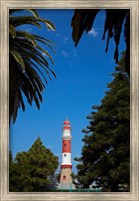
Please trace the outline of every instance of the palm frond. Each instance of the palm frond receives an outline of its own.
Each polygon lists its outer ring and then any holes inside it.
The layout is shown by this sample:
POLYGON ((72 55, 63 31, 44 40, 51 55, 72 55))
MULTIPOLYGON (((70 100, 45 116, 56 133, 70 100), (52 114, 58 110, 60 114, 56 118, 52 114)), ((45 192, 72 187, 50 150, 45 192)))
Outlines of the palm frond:
POLYGON ((10 87, 10 93, 9 97, 10 101, 9 122, 10 122, 12 118, 14 123, 15 122, 17 115, 18 110, 21 106, 23 111, 25 111, 25 106, 24 99, 26 99, 30 106, 34 101, 39 110, 41 103, 43 100, 42 94, 45 88, 44 80, 47 85, 46 74, 51 81, 51 75, 56 76, 53 70, 49 66, 48 60, 53 63, 54 63, 52 58, 48 51, 41 46, 42 44, 49 48, 54 52, 55 52, 54 48, 51 46, 55 44, 50 40, 41 36, 30 33, 26 31, 22 30, 21 25, 32 25, 36 27, 41 28, 43 23, 47 26, 48 30, 55 30, 53 23, 46 19, 40 18, 36 10, 32 9, 25 10, 23 9, 12 9, 8 12, 10 13, 9 22, 9 46, 10 62, 9 67, 10 77, 9 81, 10 87), (25 11, 29 11, 33 16, 14 14, 19 11, 20 12, 25 11), (48 57, 44 57, 44 53, 46 56, 48 57), (20 25, 20 30, 19 28, 20 25))
POLYGON ((26 39, 30 41, 35 47, 37 46, 36 39, 33 35, 34 34, 29 33, 25 31, 17 31, 17 38, 18 36, 20 40, 20 36, 22 38, 24 38, 24 41, 26 39))
POLYGON ((27 11, 31 13, 35 18, 36 18, 40 17, 38 15, 38 13, 36 9, 9 9, 9 12, 10 16, 11 16, 17 12, 19 13, 19 12, 23 11, 27 11))
POLYGON ((45 55, 51 60, 52 64, 54 64, 54 62, 52 58, 48 52, 42 48, 40 47, 42 46, 37 45, 37 47, 40 51, 41 49, 41 52, 45 55))
POLYGON ((86 30, 86 32, 90 31, 92 27, 94 20, 96 16, 99 11, 99 9, 93 9, 93 11, 92 13, 92 9, 76 9, 74 13, 74 15, 72 19, 71 26, 73 27, 72 36, 74 43, 75 41, 75 46, 77 46, 78 42, 79 42, 82 35, 85 30, 86 30))
POLYGON ((55 27, 53 23, 48 20, 43 19, 39 17, 38 20, 38 21, 42 22, 47 26, 48 30, 52 30, 55 31, 55 27))
POLYGON ((129 76, 130 74, 130 10, 128 10, 128 13, 127 11, 124 27, 124 36, 126 44, 126 48, 127 46, 126 51, 125 64, 126 70, 128 73, 129 76))
POLYGON ((10 49, 9 53, 13 56, 16 61, 21 67, 23 72, 25 71, 25 66, 24 61, 21 55, 19 54, 18 53, 16 50, 12 50, 12 52, 10 49))
MULTIPOLYGON (((118 48, 121 36, 121 32, 124 25, 124 34, 126 45, 126 56, 125 63, 127 67, 126 68, 129 76, 130 74, 130 10, 128 9, 105 9, 106 13, 106 17, 104 25, 104 30, 102 39, 104 40, 107 33, 106 50, 105 48, 106 53, 108 50, 110 38, 111 39, 113 38, 116 45, 115 47, 114 56, 116 63, 118 62, 118 57, 119 55, 118 48), (125 25, 124 23, 125 21, 125 25)), ((71 22, 72 30, 72 35, 73 43, 74 41, 76 47, 82 36, 84 31, 88 32, 91 28, 93 26, 94 20, 99 11, 98 9, 76 9, 74 12, 74 14, 71 22)))
POLYGON ((13 25, 10 24, 9 27, 9 33, 12 37, 13 38, 17 37, 16 36, 16 31, 13 25))
POLYGON ((35 17, 29 16, 15 16, 17 17, 13 16, 10 16, 9 21, 9 23, 13 25, 15 27, 23 25, 34 25, 38 27, 39 28, 41 28, 41 26, 39 22, 35 17))
MULTIPOLYGON (((55 45, 52 41, 48 40, 43 39, 45 38, 40 37, 36 37, 36 40, 44 44, 50 48, 54 53, 56 53, 55 49, 49 44, 51 43, 53 45, 55 45)), ((35 34, 34 36, 36 36, 35 34)))
POLYGON ((31 12, 36 19, 39 17, 38 13, 36 9, 27 9, 27 11, 31 12))

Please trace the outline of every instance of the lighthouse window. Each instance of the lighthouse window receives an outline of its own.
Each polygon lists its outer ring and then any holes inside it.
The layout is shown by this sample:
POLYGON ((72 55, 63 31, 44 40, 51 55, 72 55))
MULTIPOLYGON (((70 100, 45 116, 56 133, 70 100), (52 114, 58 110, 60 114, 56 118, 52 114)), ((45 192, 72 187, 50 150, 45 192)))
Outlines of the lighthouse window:
POLYGON ((66 146, 66 144, 63 145, 66 146))
POLYGON ((66 157, 66 154, 64 154, 64 157, 66 157))
POLYGON ((66 180, 66 176, 64 174, 63 179, 64 180, 66 180))

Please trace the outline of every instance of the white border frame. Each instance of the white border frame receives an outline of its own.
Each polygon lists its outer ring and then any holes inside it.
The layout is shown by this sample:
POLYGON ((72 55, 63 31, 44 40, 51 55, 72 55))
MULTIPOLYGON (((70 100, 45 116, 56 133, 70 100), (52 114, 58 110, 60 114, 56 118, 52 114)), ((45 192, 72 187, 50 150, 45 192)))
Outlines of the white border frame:
POLYGON ((138 23, 139 15, 139 0, 105 0, 66 0, 52 0, 42 1, 36 0, 32 1, 14 0, 0 0, 0 34, 1 38, 0 42, 1 54, 0 60, 1 64, 0 69, 0 193, 1 191, 0 198, 1 201, 14 201, 23 200, 27 201, 31 200, 38 201, 52 201, 64 200, 72 201, 76 200, 85 201, 95 200, 96 201, 101 200, 108 201, 112 200, 119 201, 125 200, 130 201, 139 201, 139 174, 138 176, 139 168, 139 146, 138 142, 139 138, 139 101, 138 103, 139 95, 139 70, 138 72, 139 64, 138 60, 139 58, 139 21, 138 23), (8 110, 8 83, 9 85, 8 75, 8 18, 9 20, 8 11, 11 8, 36 8, 63 9, 86 8, 129 8, 131 11, 131 169, 131 186, 130 184, 131 190, 129 193, 88 193, 70 193, 59 192, 49 193, 51 192, 43 193, 14 193, 8 192, 8 173, 9 139, 8 135, 9 131, 8 110))

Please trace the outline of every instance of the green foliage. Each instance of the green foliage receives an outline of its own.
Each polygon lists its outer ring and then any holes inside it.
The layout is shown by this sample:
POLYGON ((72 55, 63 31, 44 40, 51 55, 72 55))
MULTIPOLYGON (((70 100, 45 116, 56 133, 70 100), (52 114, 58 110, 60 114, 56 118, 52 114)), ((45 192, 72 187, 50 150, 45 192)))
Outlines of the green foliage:
MULTIPOLYGON (((104 24, 104 30, 102 39, 105 40, 105 36, 107 36, 106 48, 105 50, 107 53, 110 39, 113 39, 115 43, 114 59, 116 63, 118 62, 119 58, 119 46, 122 30, 123 29, 124 38, 126 46, 125 57, 125 67, 126 71, 130 76, 130 10, 128 9, 104 9, 106 16, 104 24)), ((76 47, 79 42, 84 32, 88 32, 91 30, 94 23, 95 19, 98 14, 100 10, 101 9, 76 9, 73 16, 71 24, 73 29, 72 32, 72 38, 76 47)))
POLYGON ((9 103, 10 101, 9 110, 9 124, 12 119, 14 123, 16 120, 18 109, 21 107, 24 112, 25 110, 25 103, 24 96, 28 102, 31 106, 33 101, 34 101, 38 109, 40 108, 40 103, 43 101, 42 94, 48 81, 47 77, 51 80, 52 75, 56 77, 55 73, 49 66, 49 60, 53 64, 53 60, 51 56, 47 50, 48 48, 55 53, 55 51, 53 47, 54 43, 46 38, 28 32, 22 25, 30 25, 38 28, 42 28, 42 24, 46 25, 47 28, 54 31, 55 29, 54 25, 49 21, 40 17, 35 9, 26 10, 26 12, 31 13, 31 15, 22 15, 23 9, 11 9, 9 12, 10 15, 9 20, 9 103))
POLYGON ((86 188, 93 184, 93 188, 100 188, 104 191, 110 191, 114 192, 123 191, 129 191, 130 181, 130 86, 128 74, 124 72, 124 57, 122 57, 118 66, 116 67, 117 71, 113 75, 114 78, 112 82, 107 85, 109 89, 106 93, 105 97, 101 100, 101 105, 93 108, 93 112, 89 116, 89 125, 84 131, 85 135, 83 139, 84 145, 82 149, 82 154, 81 158, 75 159, 80 163, 77 165, 78 173, 77 178, 79 184, 86 188))
POLYGON ((9 175, 9 187, 10 191, 23 192, 34 192, 45 191, 45 189, 54 188, 56 184, 56 177, 55 172, 58 167, 59 163, 58 162, 58 157, 56 156, 48 149, 43 145, 40 138, 38 138, 27 152, 21 152, 17 153, 15 160, 13 161, 10 152, 10 157, 9 170, 10 168, 9 175))

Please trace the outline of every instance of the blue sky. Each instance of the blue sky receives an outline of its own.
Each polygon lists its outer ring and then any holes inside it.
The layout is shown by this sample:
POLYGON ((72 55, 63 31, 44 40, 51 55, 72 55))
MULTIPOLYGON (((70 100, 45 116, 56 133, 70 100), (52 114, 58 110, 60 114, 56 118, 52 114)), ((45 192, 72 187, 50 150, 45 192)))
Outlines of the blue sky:
MULTIPOLYGON (((81 131, 90 123, 86 118, 92 111, 92 106, 95 105, 100 104, 101 100, 104 96, 107 89, 107 83, 112 82, 112 76, 109 75, 113 72, 116 65, 113 59, 114 48, 115 48, 113 40, 110 41, 108 53, 105 53, 106 41, 102 41, 103 27, 105 16, 104 11, 100 12, 95 21, 93 28, 88 34, 84 33, 76 49, 75 47, 72 38, 71 20, 73 15, 73 10, 67 9, 69 10, 39 10, 40 16, 51 21, 56 26, 56 31, 48 31, 46 27, 42 29, 35 29, 31 26, 24 27, 27 31, 35 33, 52 40, 55 44, 56 55, 51 50, 47 49, 51 55, 54 61, 54 66, 50 62, 50 66, 57 75, 57 79, 53 78, 47 85, 43 95, 43 102, 39 111, 33 103, 32 107, 26 105, 26 111, 19 110, 17 120, 15 124, 11 126, 10 135, 10 148, 12 151, 14 157, 19 151, 27 151, 32 145, 39 135, 45 147, 50 148, 53 153, 59 157, 59 161, 61 164, 61 151, 62 149, 61 144, 62 128, 64 120, 68 117, 68 119, 71 123, 72 129, 72 157, 73 171, 76 172, 76 163, 73 159, 80 156, 83 144, 81 140, 84 135, 81 131)), ((120 53, 126 48, 122 38, 119 49, 120 53)))

